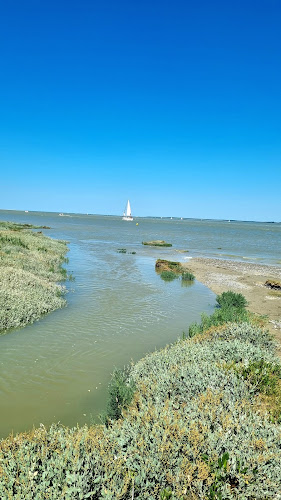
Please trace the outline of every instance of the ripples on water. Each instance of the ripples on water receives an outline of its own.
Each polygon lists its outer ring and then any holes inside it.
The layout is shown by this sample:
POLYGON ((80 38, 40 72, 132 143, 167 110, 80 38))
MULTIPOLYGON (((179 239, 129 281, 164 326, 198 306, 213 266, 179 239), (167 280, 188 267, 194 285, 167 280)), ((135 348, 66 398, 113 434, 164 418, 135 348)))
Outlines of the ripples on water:
POLYGON ((156 274, 154 268, 156 258, 166 258, 174 260, 187 260, 193 256, 200 255, 229 258, 241 258, 277 264, 276 248, 280 248, 280 225, 233 223, 206 221, 173 221, 149 219, 138 219, 139 225, 125 222, 116 217, 83 216, 59 217, 55 214, 2 212, 0 219, 51 226, 51 230, 43 232, 53 237, 68 240, 70 249, 68 269, 75 277, 75 282, 68 282, 67 307, 51 314, 30 326, 1 337, 0 366, 1 372, 0 389, 2 406, 1 411, 1 435, 28 429, 41 422, 47 425, 56 420, 68 425, 88 423, 104 409, 107 385, 114 367, 121 367, 151 351, 177 339, 192 321, 199 320, 201 311, 212 312, 215 300, 214 294, 198 282, 189 287, 181 286, 180 280, 166 283, 156 274), (142 240, 163 239, 174 244, 172 248, 154 248, 143 246, 142 240), (136 255, 118 253, 118 248, 126 248, 128 252, 136 251, 136 255), (190 253, 178 253, 177 250, 188 250, 190 253))

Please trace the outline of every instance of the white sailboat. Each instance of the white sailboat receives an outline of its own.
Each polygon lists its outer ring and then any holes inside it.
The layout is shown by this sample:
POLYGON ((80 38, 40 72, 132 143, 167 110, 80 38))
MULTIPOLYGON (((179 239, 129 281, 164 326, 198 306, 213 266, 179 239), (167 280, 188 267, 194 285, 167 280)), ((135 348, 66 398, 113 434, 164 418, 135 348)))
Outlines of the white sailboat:
POLYGON ((123 215, 122 220, 131 221, 133 221, 133 218, 131 214, 131 208, 129 200, 128 199, 123 215))

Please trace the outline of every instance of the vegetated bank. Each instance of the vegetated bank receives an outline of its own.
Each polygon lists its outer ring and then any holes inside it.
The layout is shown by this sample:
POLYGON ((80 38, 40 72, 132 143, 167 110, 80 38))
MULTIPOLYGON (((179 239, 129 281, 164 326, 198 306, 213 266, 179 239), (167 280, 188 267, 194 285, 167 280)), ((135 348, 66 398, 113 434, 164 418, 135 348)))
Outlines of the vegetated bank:
POLYGON ((66 302, 64 298, 65 288, 57 283, 67 279, 67 272, 61 265, 67 261, 65 255, 68 250, 66 242, 52 239, 46 236, 40 231, 33 231, 42 227, 8 222, 0 222, 0 333, 5 333, 11 329, 21 327, 38 319, 43 315, 64 306, 66 302))
POLYGON ((146 241, 148 242, 143 241, 142 244, 147 246, 162 247, 172 247, 172 244, 167 242, 163 240, 154 240, 152 241, 146 241))
POLYGON ((196 279, 206 285, 216 294, 220 294, 225 291, 229 290, 242 293, 246 298, 248 302, 248 306, 251 311, 258 314, 267 316, 267 322, 266 326, 275 337, 279 345, 280 356, 281 358, 281 298, 280 289, 267 285, 281 282, 281 266, 276 266, 230 260, 197 257, 189 260, 188 264, 183 264, 196 275, 196 279))
POLYGON ((70 429, 55 424, 48 430, 44 427, 0 441, 0 496, 5 499, 58 499, 168 499, 277 499, 281 489, 280 362, 275 353, 275 344, 258 320, 248 315, 242 295, 229 293, 218 297, 218 307, 208 320, 204 316, 202 323, 192 325, 182 339, 163 349, 150 354, 125 371, 116 371, 111 382, 107 413, 103 425, 70 429), (236 324, 230 321, 236 316, 236 324))
POLYGON ((172 261, 161 259, 157 259, 155 266, 155 271, 160 274, 161 278, 165 280, 170 281, 177 278, 181 276, 182 281, 190 282, 194 281, 195 277, 191 272, 178 261, 172 261))

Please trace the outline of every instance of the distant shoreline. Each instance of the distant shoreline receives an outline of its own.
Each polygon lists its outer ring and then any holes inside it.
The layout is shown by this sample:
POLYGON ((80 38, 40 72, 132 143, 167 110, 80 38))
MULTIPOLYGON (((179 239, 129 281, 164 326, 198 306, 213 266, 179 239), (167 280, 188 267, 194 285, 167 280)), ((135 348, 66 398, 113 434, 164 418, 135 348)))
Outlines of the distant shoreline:
MULTIPOLYGON (((240 223, 247 223, 270 224, 281 224, 281 221, 263 220, 252 220, 234 219, 212 218, 190 217, 183 217, 174 215, 170 216, 166 215, 165 216, 155 215, 137 215, 133 214, 134 218, 141 219, 149 219, 180 221, 192 221, 215 222, 240 223)), ((34 210, 12 209, 5 209, 1 208, 0 212, 8 212, 37 214, 46 214, 59 215, 61 214, 71 216, 84 216, 105 217, 109 217, 118 218, 122 219, 122 213, 110 214, 78 212, 71 212, 59 210, 52 211, 48 210, 44 211, 40 210, 34 210)))
POLYGON ((196 257, 183 264, 186 268, 190 269, 198 280, 218 295, 225 291, 230 290, 244 295, 248 302, 248 307, 250 311, 261 315, 266 315, 268 319, 267 325, 270 332, 273 333, 278 343, 279 351, 281 351, 281 293, 270 289, 264 285, 265 281, 271 278, 281 281, 281 267, 269 265, 264 265, 238 261, 196 257))

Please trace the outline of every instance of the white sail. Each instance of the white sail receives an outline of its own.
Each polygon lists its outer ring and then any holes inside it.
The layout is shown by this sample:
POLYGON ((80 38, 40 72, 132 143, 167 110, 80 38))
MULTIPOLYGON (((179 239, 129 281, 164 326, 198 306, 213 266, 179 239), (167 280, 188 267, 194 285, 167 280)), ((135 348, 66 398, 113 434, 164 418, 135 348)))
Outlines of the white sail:
POLYGON ((133 219, 132 215, 131 214, 131 210, 130 201, 128 200, 123 214, 123 218, 122 218, 123 220, 132 221, 133 219))
POLYGON ((126 208, 126 216, 131 216, 131 209, 129 200, 128 200, 126 208))

